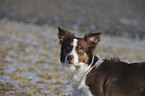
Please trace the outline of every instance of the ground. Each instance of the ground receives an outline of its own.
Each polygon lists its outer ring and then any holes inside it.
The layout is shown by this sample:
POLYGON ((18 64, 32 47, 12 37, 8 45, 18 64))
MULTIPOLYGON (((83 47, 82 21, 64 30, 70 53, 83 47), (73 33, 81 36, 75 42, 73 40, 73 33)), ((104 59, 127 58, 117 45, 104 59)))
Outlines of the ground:
MULTIPOLYGON (((27 23, 12 21, 10 21, 6 19, 2 19, 1 21, 0 19, 0 62, 0 96, 70 96, 71 90, 66 74, 59 60, 60 47, 59 42, 57 38, 57 27, 53 26, 43 25, 38 25, 27 23)), ((118 57, 122 60, 128 62, 136 62, 145 61, 145 41, 136 40, 118 36, 119 37, 107 36, 102 34, 102 37, 100 42, 95 51, 97 55, 98 54, 103 58, 107 57, 108 58, 115 57, 113 56, 118 57)), ((83 37, 84 33, 83 32, 79 32, 75 30, 70 30, 79 36, 83 37)))

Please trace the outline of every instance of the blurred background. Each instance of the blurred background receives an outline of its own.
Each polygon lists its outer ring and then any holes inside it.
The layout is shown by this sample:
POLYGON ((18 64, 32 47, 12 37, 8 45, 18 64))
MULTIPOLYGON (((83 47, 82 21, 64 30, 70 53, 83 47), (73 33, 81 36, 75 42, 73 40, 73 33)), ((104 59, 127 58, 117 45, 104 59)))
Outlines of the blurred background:
POLYGON ((145 1, 143 0, 0 0, 0 18, 7 18, 11 20, 23 21, 29 23, 40 24, 44 24, 56 26, 63 26, 67 28, 70 28, 83 31, 91 32, 97 30, 106 34, 116 35, 119 36, 121 35, 126 36, 130 38, 141 39, 145 38, 145 1))
POLYGON ((59 59, 60 47, 57 37, 57 26, 63 27, 82 37, 86 33, 99 31, 99 32, 103 33, 101 40, 95 52, 104 58, 118 57, 127 62, 134 62, 145 61, 145 0, 0 0, 0 96, 69 96, 72 90, 70 86, 63 68, 60 63, 59 59))

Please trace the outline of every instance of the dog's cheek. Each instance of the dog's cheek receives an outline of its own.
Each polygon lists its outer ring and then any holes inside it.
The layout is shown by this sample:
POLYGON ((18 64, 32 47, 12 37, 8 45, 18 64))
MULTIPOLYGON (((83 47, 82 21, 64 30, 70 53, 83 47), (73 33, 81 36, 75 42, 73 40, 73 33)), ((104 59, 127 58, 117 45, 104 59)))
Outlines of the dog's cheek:
POLYGON ((89 58, 87 54, 86 53, 82 56, 79 56, 79 62, 88 63, 89 58))

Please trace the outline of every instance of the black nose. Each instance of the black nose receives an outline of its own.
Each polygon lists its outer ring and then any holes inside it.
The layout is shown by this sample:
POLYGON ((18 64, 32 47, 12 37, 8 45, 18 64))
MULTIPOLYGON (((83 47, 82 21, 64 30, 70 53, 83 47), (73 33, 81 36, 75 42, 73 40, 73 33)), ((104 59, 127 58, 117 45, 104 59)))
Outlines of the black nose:
POLYGON ((69 55, 67 58, 68 62, 71 63, 72 63, 72 62, 74 58, 74 56, 73 55, 69 55))

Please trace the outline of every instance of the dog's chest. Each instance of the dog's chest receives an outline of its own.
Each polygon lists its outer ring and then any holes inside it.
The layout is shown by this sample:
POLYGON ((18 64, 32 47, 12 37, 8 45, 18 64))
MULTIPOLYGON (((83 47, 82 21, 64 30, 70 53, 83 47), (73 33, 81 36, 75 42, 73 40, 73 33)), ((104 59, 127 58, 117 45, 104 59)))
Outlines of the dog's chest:
POLYGON ((90 90, 89 91, 89 87, 85 84, 85 78, 81 83, 80 88, 73 88, 72 96, 93 96, 90 90))
POLYGON ((90 91, 88 86, 87 86, 85 82, 86 78, 86 73, 87 73, 89 69, 88 65, 81 63, 83 64, 78 64, 81 66, 72 66, 74 65, 65 68, 66 71, 68 75, 69 80, 73 88, 72 96, 93 96, 90 91))
POLYGON ((78 90, 77 89, 73 89, 72 96, 93 96, 91 92, 88 87, 89 86, 82 86, 84 87, 78 90))

